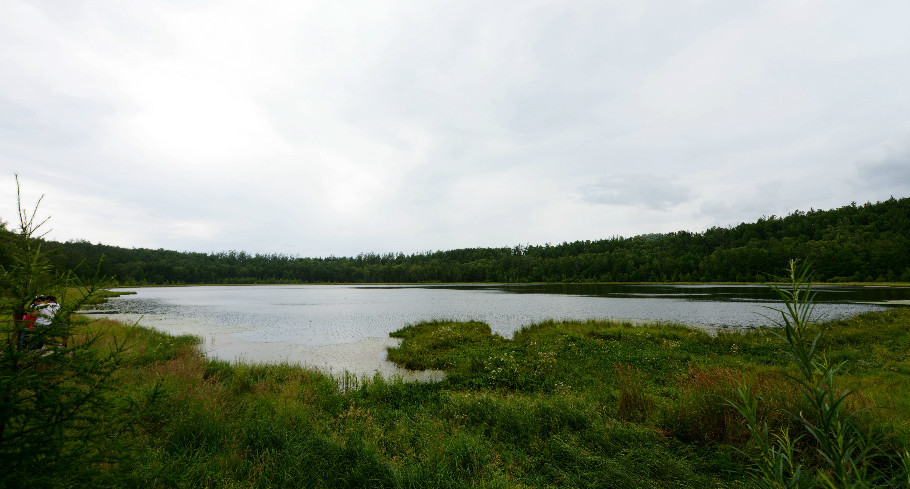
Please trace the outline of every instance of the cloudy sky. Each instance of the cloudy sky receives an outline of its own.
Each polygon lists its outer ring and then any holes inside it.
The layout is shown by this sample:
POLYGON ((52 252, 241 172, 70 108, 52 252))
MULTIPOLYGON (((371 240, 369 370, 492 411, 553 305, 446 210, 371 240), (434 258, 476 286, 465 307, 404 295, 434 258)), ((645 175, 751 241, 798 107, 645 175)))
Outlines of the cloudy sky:
POLYGON ((204 252, 238 250, 320 256, 539 244, 725 226, 794 210, 823 209, 910 195, 910 1, 845 1, 451 1, 29 1, 0 1, 0 218, 15 225, 15 172, 29 209, 42 194, 41 215, 51 216, 52 240, 80 239, 114 245, 204 252))

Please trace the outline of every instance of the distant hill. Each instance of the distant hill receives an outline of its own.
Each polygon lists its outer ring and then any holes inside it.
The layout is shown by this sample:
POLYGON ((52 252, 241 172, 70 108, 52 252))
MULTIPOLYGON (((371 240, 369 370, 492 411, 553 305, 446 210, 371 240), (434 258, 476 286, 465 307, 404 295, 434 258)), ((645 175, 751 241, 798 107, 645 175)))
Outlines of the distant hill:
MULTIPOLYGON (((276 283, 402 283, 457 282, 760 282, 778 274, 791 257, 812 262, 815 280, 833 282, 860 281, 910 282, 910 198, 890 199, 884 202, 848 205, 837 209, 797 211, 784 217, 770 216, 729 228, 714 227, 700 233, 680 232, 624 238, 569 242, 553 245, 461 249, 413 254, 361 254, 355 257, 304 258, 277 254, 264 255, 233 251, 211 254, 145 249, 129 249, 81 241, 43 243, 54 264, 61 269, 76 269, 78 274, 91 274, 102 255, 101 273, 122 285, 276 283)), ((0 254, 0 265, 7 258, 0 254)))

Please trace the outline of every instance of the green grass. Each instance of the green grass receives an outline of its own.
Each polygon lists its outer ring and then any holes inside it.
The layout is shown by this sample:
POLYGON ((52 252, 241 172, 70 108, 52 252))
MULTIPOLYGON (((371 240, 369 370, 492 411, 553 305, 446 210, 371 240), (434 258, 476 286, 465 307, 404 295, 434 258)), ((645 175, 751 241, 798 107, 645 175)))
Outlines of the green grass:
MULTIPOLYGON (((638 325, 602 321, 548 322, 527 326, 508 339, 492 334, 488 325, 477 322, 435 321, 411 325, 391 335, 403 339, 400 347, 389 349, 389 358, 405 367, 443 369, 446 378, 437 383, 409 383, 377 376, 340 389, 338 379, 293 365, 249 365, 204 359, 195 349, 198 338, 178 337, 110 321, 96 321, 90 328, 103 328, 111 338, 127 338, 130 345, 100 430, 110 433, 104 462, 92 461, 92 474, 72 484, 95 487, 585 487, 751 487, 744 473, 750 462, 736 450, 749 450, 748 430, 728 402, 745 382, 764 400, 761 417, 773 427, 798 428, 784 412, 798 403, 798 396, 781 375, 789 368, 779 340, 766 330, 711 335, 676 325, 638 325)), ((910 439, 910 309, 901 308, 813 326, 822 333, 822 350, 831 358, 850 361, 842 380, 858 392, 850 401, 867 406, 861 421, 885 434, 885 445, 896 448, 910 439)))

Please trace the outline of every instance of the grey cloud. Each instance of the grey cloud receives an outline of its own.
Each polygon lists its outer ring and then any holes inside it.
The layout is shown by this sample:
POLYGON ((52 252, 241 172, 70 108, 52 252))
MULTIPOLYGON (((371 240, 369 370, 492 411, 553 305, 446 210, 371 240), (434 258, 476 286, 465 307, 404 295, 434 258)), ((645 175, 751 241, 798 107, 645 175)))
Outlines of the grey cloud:
POLYGON ((601 178, 594 183, 582 186, 577 190, 583 201, 599 204, 609 205, 642 206, 657 210, 666 210, 689 200, 691 193, 689 189, 666 176, 643 174, 626 174, 601 178))
POLYGON ((30 144, 34 147, 71 147, 75 145, 84 145, 99 138, 99 127, 104 117, 108 116, 113 112, 104 106, 104 101, 85 100, 69 96, 47 95, 41 108, 29 107, 0 96, 0 110, 4 115, 0 120, 0 138, 20 144, 30 144))
POLYGON ((859 187, 873 191, 883 199, 889 196, 905 196, 910 188, 910 145, 901 151, 897 151, 879 161, 857 166, 857 177, 856 181, 859 187))
POLYGON ((770 210, 767 202, 760 199, 750 199, 746 201, 733 203, 717 201, 712 201, 704 203, 700 208, 700 215, 707 219, 706 228, 717 226, 724 227, 737 225, 743 222, 752 222, 763 216, 769 217, 772 215, 782 216, 793 210, 785 208, 770 210))
POLYGON ((819 209, 831 208, 846 204, 840 196, 831 197, 831 187, 817 188, 806 188, 803 182, 789 182, 784 179, 773 179, 762 183, 756 183, 750 192, 738 193, 736 200, 718 200, 715 195, 701 203, 698 214, 704 221, 706 228, 716 226, 724 227, 737 225, 744 222, 753 222, 762 217, 778 216, 783 217, 797 210, 808 211, 812 208, 819 209), (826 202, 825 198, 832 199, 826 202))
MULTIPOLYGON (((44 8, 45 23, 22 2, 0 2, 0 100, 0 169, 87 195, 103 196, 145 224, 129 244, 200 250, 246 249, 320 255, 533 242, 523 225, 505 225, 534 217, 537 236, 558 241, 584 235, 603 223, 602 205, 623 205, 624 235, 734 224, 767 215, 908 195, 910 180, 910 138, 903 132, 882 148, 881 137, 908 119, 910 66, 900 62, 910 53, 902 22, 910 6, 902 1, 872 12, 857 5, 832 5, 824 19, 816 19, 814 8, 781 1, 763 3, 543 2, 365 2, 353 9, 330 2, 291 2, 250 15, 243 5, 221 2, 164 0, 173 6, 86 8, 70 1, 44 8), (174 131, 155 132, 171 119, 194 115, 192 108, 154 111, 181 79, 197 76, 233 87, 221 113, 214 97, 209 111, 230 120, 233 100, 264 113, 263 142, 284 145, 249 158, 231 155, 205 173, 193 153, 212 154, 211 143, 237 136, 232 123, 178 152, 151 144, 174 131), (326 199, 351 190, 331 167, 342 163, 351 173, 391 175, 360 210, 326 199), (495 213, 461 220, 463 188, 475 189, 474 201, 496 191, 487 181, 521 175, 509 183, 517 191, 495 213), (169 233, 168 220, 209 223, 212 233, 169 233), (571 219, 560 218, 570 209, 578 211, 571 219), (634 167, 604 163, 635 161, 634 167)), ((118 216, 81 227, 73 237, 94 240, 112 230, 132 228, 118 216)))

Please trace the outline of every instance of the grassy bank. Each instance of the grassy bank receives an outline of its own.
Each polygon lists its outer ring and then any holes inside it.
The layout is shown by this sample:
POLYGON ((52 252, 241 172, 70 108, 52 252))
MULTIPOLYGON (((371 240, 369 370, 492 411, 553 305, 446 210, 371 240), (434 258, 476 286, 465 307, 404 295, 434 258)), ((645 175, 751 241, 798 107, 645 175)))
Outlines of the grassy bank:
MULTIPOLYGON (((765 330, 711 335, 674 325, 644 326, 600 321, 543 323, 525 327, 510 340, 491 334, 488 325, 475 322, 426 322, 392 333, 404 341, 388 358, 408 368, 442 368, 448 374, 441 383, 408 383, 380 378, 361 379, 345 392, 332 377, 290 365, 244 365, 204 359, 194 348, 198 340, 102 320, 87 327, 128 345, 112 391, 106 393, 102 421, 95 429, 103 435, 71 453, 86 457, 79 473, 49 474, 39 479, 52 486, 147 487, 752 487, 746 474, 752 443, 741 416, 727 402, 745 382, 763 399, 761 417, 773 428, 788 427, 796 437, 800 426, 783 411, 799 408, 799 394, 783 376, 790 367, 780 340, 765 330)), ((881 445, 895 449, 910 438, 910 309, 901 308, 813 326, 822 333, 821 348, 832 361, 848 361, 840 379, 856 392, 847 402, 863 408, 859 422, 882 435, 881 445)), ((810 440, 803 437, 797 447, 811 453, 810 440)))

